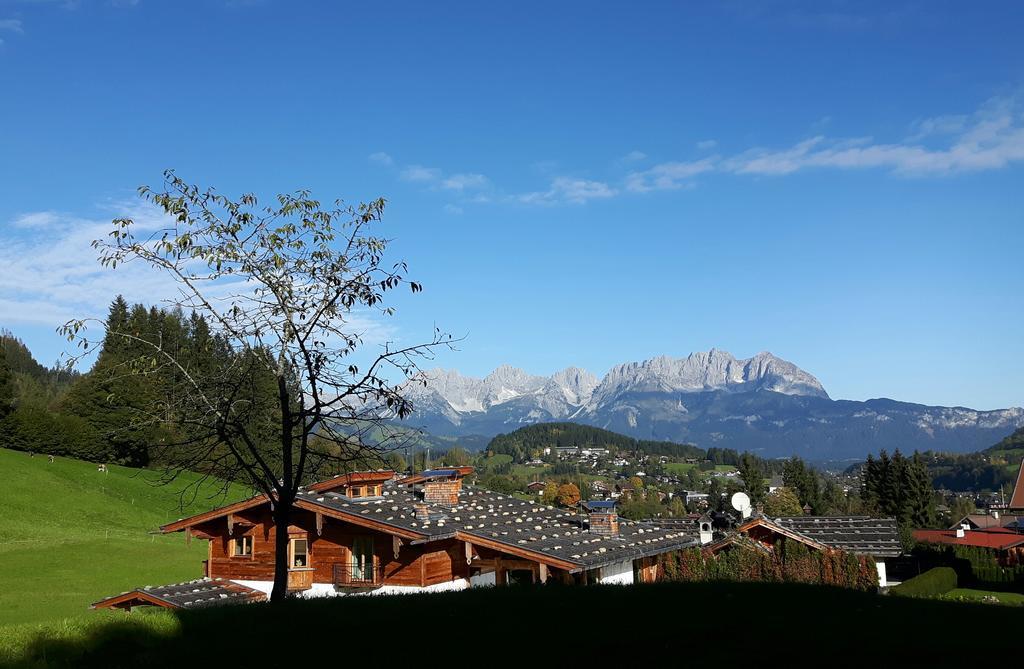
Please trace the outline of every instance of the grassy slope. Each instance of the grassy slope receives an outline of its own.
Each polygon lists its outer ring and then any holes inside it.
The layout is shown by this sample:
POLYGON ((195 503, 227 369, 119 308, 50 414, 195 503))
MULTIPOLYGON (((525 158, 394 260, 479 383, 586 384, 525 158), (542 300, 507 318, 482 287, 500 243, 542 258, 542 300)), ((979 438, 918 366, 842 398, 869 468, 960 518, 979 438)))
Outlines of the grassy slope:
POLYGON ((963 588, 956 588, 940 596, 944 599, 962 601, 981 601, 985 598, 995 598, 999 603, 1019 606, 1024 606, 1024 594, 1005 592, 986 591, 963 588))
MULTIPOLYGON (((66 666, 118 666, 177 667, 194 665, 198 659, 205 666, 337 666, 341 658, 405 657, 411 662, 508 666, 692 666, 701 659, 716 667, 812 663, 824 666, 946 666, 979 660, 977 645, 951 642, 971 621, 992 618, 991 606, 880 596, 813 586, 757 584, 665 584, 656 586, 567 588, 563 587, 479 589, 461 593, 285 602, 280 608, 256 605, 168 614, 97 617, 93 622, 41 632, 19 632, 0 642, 0 657, 28 666, 66 666)), ((999 665, 1001 658, 1019 657, 1019 643, 1015 634, 995 634, 984 639, 984 658, 999 665)), ((1024 626, 1024 608, 999 607, 999 627, 1011 630, 1024 626)))
MULTIPOLYGON (((84 614, 94 600, 141 585, 166 583, 199 577, 206 549, 203 541, 186 546, 182 536, 165 537, 148 534, 162 523, 221 504, 224 498, 209 499, 216 492, 211 485, 184 511, 179 508, 179 493, 198 478, 191 474, 168 486, 154 486, 155 473, 110 465, 108 474, 97 473, 96 464, 60 458, 51 464, 44 455, 30 458, 24 453, 0 448, 0 470, 3 474, 0 498, 0 625, 42 622, 84 614)), ((237 498, 245 493, 236 487, 231 494, 237 498)))

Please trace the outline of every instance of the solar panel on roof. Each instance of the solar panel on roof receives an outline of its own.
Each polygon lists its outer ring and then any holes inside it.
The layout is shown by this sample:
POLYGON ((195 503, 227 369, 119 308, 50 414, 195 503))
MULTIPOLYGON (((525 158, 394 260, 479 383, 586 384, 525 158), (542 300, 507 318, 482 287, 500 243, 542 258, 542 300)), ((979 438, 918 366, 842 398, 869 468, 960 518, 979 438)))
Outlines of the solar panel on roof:
POLYGON ((459 474, 458 470, 452 469, 435 469, 433 470, 429 470, 423 471, 421 475, 429 478, 433 477, 450 476, 455 476, 459 474))

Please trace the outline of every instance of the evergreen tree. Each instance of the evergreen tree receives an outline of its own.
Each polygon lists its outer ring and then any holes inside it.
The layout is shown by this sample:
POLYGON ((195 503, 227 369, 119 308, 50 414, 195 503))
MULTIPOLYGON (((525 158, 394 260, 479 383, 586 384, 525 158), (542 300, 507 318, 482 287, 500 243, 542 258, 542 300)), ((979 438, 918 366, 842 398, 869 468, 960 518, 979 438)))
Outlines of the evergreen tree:
POLYGON ((817 473, 805 464, 799 457, 794 456, 784 463, 783 476, 785 486, 791 489, 796 493, 801 505, 809 505, 815 514, 823 513, 820 487, 817 473))
POLYGON ((7 361, 5 347, 0 346, 0 419, 4 418, 13 411, 15 396, 14 376, 7 361))
POLYGON ((740 458, 738 466, 740 476, 744 483, 744 489, 750 497, 751 503, 755 505, 762 502, 767 489, 764 479, 764 471, 758 458, 749 453, 744 453, 740 458))

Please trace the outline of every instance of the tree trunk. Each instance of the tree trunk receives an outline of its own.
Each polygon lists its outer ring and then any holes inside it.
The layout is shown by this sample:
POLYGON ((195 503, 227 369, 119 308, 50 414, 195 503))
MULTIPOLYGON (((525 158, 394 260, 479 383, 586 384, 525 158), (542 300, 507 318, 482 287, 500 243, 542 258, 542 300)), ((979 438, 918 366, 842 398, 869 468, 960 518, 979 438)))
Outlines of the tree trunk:
POLYGON ((288 531, 290 520, 292 500, 280 498, 276 502, 274 511, 275 535, 275 566, 273 587, 270 598, 270 602, 279 602, 284 600, 287 595, 289 562, 289 538, 288 531))

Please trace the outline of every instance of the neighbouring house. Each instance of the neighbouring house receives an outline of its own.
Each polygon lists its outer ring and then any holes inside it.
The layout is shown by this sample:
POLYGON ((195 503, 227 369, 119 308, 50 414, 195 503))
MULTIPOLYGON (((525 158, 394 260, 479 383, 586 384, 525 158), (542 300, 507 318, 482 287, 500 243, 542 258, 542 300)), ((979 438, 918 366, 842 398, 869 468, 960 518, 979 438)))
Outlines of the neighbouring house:
POLYGON ((527 490, 532 493, 539 494, 543 493, 548 483, 541 481, 535 481, 527 485, 527 490))
POLYGON ((838 550, 855 555, 869 557, 874 561, 880 587, 894 586, 895 582, 887 580, 885 560, 898 557, 902 552, 898 529, 894 518, 873 518, 862 516, 836 517, 810 516, 805 515, 770 519, 763 516, 754 517, 744 522, 725 538, 706 547, 712 554, 725 550, 754 547, 772 549, 778 541, 785 539, 797 541, 814 550, 838 550))
POLYGON ((1024 459, 1022 459, 1011 498, 1007 505, 1007 510, 1018 511, 1024 511, 1024 459))
POLYGON ((697 491, 691 491, 687 490, 685 493, 685 502, 688 506, 695 502, 703 502, 707 503, 709 499, 709 494, 697 491))
POLYGON ((783 478, 781 476, 775 475, 770 480, 768 484, 768 492, 772 493, 781 488, 785 486, 783 478))
POLYGON ((970 530, 974 530, 1014 526, 1021 516, 1002 513, 998 511, 993 511, 989 513, 974 513, 966 515, 948 528, 950 530, 955 530, 963 528, 970 530))
POLYGON ((1019 528, 1020 524, 1015 518, 1012 526, 975 529, 963 526, 947 530, 913 530, 913 538, 917 541, 923 543, 957 546, 965 546, 990 549, 995 552, 996 558, 1000 566, 1009 567, 1024 563, 1024 533, 1019 528))
MULTIPOLYGON (((298 493, 292 523, 288 530, 288 590, 303 597, 458 590, 476 586, 557 581, 568 584, 649 582, 656 579, 656 556, 698 545, 696 532, 618 518, 614 502, 591 502, 584 513, 525 501, 463 483, 472 468, 437 469, 400 479, 391 471, 352 473, 310 485, 298 493)), ((96 602, 95 608, 128 608, 145 604, 176 608, 265 598, 273 588, 275 531, 269 497, 260 495, 162 526, 162 533, 184 533, 187 542, 194 538, 208 541, 208 558, 203 562, 204 579, 190 583, 135 590, 96 602)))

